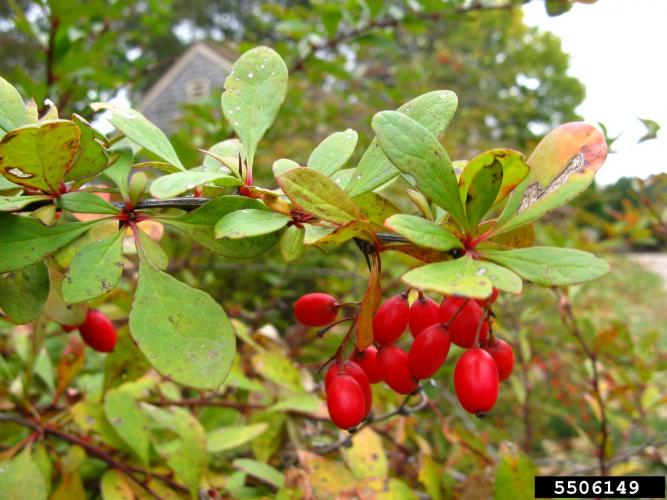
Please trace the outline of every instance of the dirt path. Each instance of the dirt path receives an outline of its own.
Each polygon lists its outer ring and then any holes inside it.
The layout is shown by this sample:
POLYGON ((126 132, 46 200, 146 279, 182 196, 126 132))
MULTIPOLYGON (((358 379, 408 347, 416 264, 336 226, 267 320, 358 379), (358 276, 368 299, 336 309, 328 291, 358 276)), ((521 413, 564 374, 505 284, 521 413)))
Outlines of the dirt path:
POLYGON ((663 280, 665 288, 667 289, 667 253, 631 253, 631 258, 647 269, 661 276, 663 280))

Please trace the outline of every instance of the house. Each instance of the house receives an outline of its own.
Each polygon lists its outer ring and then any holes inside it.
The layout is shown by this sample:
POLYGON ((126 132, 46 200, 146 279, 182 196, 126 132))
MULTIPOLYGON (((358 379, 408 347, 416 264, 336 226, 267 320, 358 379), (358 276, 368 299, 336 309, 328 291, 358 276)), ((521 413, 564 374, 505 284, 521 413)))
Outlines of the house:
POLYGON ((183 104, 190 103, 209 96, 213 92, 221 92, 227 75, 228 75, 237 56, 233 50, 227 47, 220 46, 199 42, 191 46, 147 92, 140 103, 138 109, 152 122, 167 134, 174 131, 181 114, 183 104))

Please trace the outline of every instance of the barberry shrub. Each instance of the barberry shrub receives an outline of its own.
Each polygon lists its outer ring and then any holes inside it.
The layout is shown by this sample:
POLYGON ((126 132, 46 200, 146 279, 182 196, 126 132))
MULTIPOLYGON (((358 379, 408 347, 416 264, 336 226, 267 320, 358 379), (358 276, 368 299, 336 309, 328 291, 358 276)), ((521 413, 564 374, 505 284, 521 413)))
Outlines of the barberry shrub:
MULTIPOLYGON (((608 153, 604 137, 594 126, 579 122, 563 124, 548 134, 527 157, 511 149, 492 149, 469 159, 452 160, 439 141, 457 109, 457 95, 445 89, 426 93, 393 110, 379 112, 370 120, 375 136, 355 166, 348 165, 358 143, 355 130, 335 132, 316 147, 305 165, 280 157, 271 165, 277 186, 261 187, 253 181, 254 161, 258 143, 277 116, 286 94, 288 71, 279 55, 267 47, 257 47, 240 56, 227 79, 220 105, 237 136, 208 147, 200 165, 184 165, 165 135, 138 111, 109 103, 92 103, 118 129, 110 140, 77 115, 62 119, 53 105, 41 117, 5 79, 0 81, 0 309, 16 325, 48 319, 69 327, 84 324, 89 303, 114 291, 129 266, 137 277, 129 319, 129 336, 155 371, 177 384, 196 389, 217 390, 225 383, 233 363, 236 346, 234 330, 223 308, 207 294, 169 275, 167 253, 146 230, 151 220, 183 234, 207 250, 228 259, 257 259, 278 245, 286 262, 295 262, 310 248, 320 249, 354 240, 364 253, 370 268, 368 285, 337 355, 337 364, 347 343, 358 352, 374 353, 374 326, 396 327, 380 340, 376 366, 360 362, 375 383, 381 375, 402 394, 418 389, 417 379, 428 376, 438 367, 420 362, 428 346, 410 354, 391 343, 409 324, 416 338, 430 325, 409 317, 407 300, 403 297, 399 316, 373 321, 382 302, 381 257, 384 252, 400 252, 420 263, 401 277, 409 289, 438 294, 486 312, 494 289, 505 295, 520 294, 525 281, 544 286, 564 286, 595 279, 609 271, 605 261, 575 249, 534 246, 533 223, 587 189, 608 153), (409 209, 378 193, 379 188, 401 177, 408 185, 409 209)), ((147 422, 159 432, 175 433, 194 447, 203 431, 190 413, 152 408, 145 416, 135 402, 144 389, 136 385, 109 389, 96 410, 101 432, 113 432, 115 446, 144 466, 150 463, 147 422)), ((471 412, 485 412, 494 404, 499 379, 493 370, 494 351, 479 349, 480 331, 464 340, 437 328, 428 334, 444 360, 451 341, 472 348, 456 368, 456 385, 462 405, 471 412), (483 400, 476 397, 470 374, 477 373, 476 358, 482 359, 488 377, 483 400)), ((368 413, 367 388, 342 368, 328 387, 330 411, 337 425, 347 428, 359 425, 368 413)), ((206 469, 205 456, 185 463, 177 459, 182 448, 158 448, 178 480, 194 493, 206 469)), ((311 317, 301 314, 314 327, 335 319, 339 306, 331 304, 311 317)), ((74 356, 83 346, 73 341, 67 354, 74 356)), ((66 386, 57 388, 52 405, 62 396, 66 386)), ((28 398, 39 399, 27 386, 22 389, 28 398)), ((225 446, 209 442, 209 452, 225 446)), ((38 354, 43 336, 32 346, 38 354)), ((119 348, 113 341, 100 350, 119 348)))

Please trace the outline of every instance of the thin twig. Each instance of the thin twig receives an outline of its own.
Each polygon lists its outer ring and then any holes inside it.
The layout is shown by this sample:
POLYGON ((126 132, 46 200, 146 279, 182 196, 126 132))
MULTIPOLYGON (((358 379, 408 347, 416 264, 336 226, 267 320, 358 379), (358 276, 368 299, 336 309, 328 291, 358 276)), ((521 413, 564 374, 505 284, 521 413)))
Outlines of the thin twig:
POLYGON ((560 302, 559 300, 562 321, 576 339, 585 356, 590 360, 592 368, 592 383, 593 393, 599 407, 600 413, 600 436, 598 446, 598 467, 600 475, 606 476, 608 472, 608 468, 606 460, 606 450, 609 437, 608 424, 606 412, 606 403, 602 395, 600 384, 600 377, 598 363, 596 354, 590 347, 585 340, 577 324, 575 316, 565 288, 560 290, 560 302))
POLYGON ((406 396, 401 404, 395 409, 386 413, 376 416, 370 413, 365 421, 355 428, 348 430, 349 433, 337 441, 329 444, 314 447, 313 452, 323 455, 330 453, 344 447, 348 447, 352 446, 352 441, 354 434, 358 432, 365 427, 391 418, 397 415, 401 415, 405 416, 419 412, 427 406, 429 401, 422 388, 418 388, 416 391, 406 396), (419 395, 422 399, 414 406, 411 407, 407 405, 414 395, 419 395))
POLYGON ((108 465, 121 471, 130 477, 149 493, 156 498, 160 498, 158 494, 148 486, 145 481, 138 479, 134 474, 142 474, 147 478, 154 477, 158 479, 174 489, 183 492, 189 492, 188 488, 176 482, 167 476, 162 474, 155 473, 149 470, 123 463, 101 448, 76 435, 68 433, 51 425, 38 423, 12 414, 4 413, 0 415, 0 421, 13 422, 33 430, 43 436, 52 436, 68 443, 82 447, 88 454, 97 458, 107 463, 108 465))

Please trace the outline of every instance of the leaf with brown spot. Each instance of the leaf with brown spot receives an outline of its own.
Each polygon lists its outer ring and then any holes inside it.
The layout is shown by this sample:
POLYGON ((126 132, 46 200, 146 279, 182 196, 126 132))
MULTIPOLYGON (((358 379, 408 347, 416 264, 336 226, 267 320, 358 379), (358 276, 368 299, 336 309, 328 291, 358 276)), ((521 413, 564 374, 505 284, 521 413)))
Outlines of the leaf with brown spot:
POLYGON ((7 133, 0 141, 0 173, 13 183, 47 192, 55 193, 59 191, 60 183, 71 168, 78 150, 81 132, 73 122, 66 120, 54 120, 46 122, 24 126, 7 133))
POLYGON ((344 461, 358 479, 362 479, 372 477, 386 477, 388 473, 388 460, 382 444, 382 440, 380 436, 369 427, 364 427, 361 431, 357 433, 352 441, 352 447, 341 449, 344 461))
POLYGON ((301 450, 296 453, 298 453, 299 461, 306 474, 311 486, 314 498, 329 498, 335 496, 341 492, 354 486, 356 481, 352 473, 344 466, 338 462, 327 459, 308 451, 301 450))
POLYGON ((604 135, 592 125, 582 122, 572 122, 559 126, 542 139, 527 161, 531 170, 527 177, 512 193, 497 223, 495 234, 506 232, 533 221, 573 199, 586 189, 592 182, 595 174, 605 161, 607 154, 607 147, 604 135))

